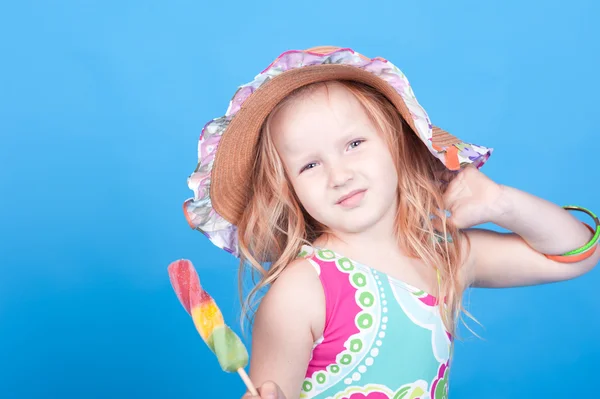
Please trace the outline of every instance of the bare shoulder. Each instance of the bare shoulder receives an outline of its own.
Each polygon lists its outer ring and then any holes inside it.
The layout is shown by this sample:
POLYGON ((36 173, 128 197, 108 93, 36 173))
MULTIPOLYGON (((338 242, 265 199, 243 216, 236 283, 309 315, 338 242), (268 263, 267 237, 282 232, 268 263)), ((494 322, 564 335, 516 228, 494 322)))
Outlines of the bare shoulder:
POLYGON ((271 286, 261 301, 255 317, 252 338, 252 354, 250 372, 254 383, 259 385, 268 380, 277 382, 289 399, 298 396, 310 357, 315 338, 324 324, 325 300, 318 274, 307 259, 297 259, 289 264, 271 286))
POLYGON ((257 312, 254 328, 259 327, 260 323, 266 322, 270 319, 285 320, 287 324, 299 327, 298 323, 310 323, 306 326, 314 330, 315 324, 319 325, 319 318, 325 305, 324 295, 318 274, 308 260, 300 258, 288 264, 269 289, 262 300, 257 312))

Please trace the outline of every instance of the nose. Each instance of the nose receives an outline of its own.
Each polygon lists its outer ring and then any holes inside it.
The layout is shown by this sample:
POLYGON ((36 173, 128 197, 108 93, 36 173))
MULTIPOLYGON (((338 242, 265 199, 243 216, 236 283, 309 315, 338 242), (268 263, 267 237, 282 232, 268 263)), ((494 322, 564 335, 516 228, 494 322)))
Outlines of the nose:
POLYGON ((341 187, 345 185, 353 179, 354 174, 350 166, 347 162, 338 162, 334 164, 330 164, 329 171, 329 183, 330 187, 335 188, 341 187))

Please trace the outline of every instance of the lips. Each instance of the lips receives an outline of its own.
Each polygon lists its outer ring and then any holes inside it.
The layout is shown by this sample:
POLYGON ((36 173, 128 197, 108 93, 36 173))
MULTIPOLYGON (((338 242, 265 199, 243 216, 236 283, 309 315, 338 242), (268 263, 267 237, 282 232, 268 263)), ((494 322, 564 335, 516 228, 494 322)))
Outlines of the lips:
POLYGON ((361 189, 357 190, 354 190, 347 194, 341 197, 337 200, 336 205, 344 204, 344 203, 349 201, 346 201, 354 198, 352 197, 358 196, 362 196, 362 194, 367 190, 361 189))

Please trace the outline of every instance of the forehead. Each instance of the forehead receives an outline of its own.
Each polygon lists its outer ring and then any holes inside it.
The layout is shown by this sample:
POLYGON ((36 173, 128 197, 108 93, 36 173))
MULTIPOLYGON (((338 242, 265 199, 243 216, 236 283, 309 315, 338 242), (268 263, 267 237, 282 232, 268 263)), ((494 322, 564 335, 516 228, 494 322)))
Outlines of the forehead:
POLYGON ((363 126, 372 126, 369 117, 358 99, 345 87, 338 83, 329 83, 309 92, 303 93, 289 102, 274 115, 270 128, 275 143, 279 150, 286 151, 298 151, 300 145, 306 147, 312 144, 324 144, 363 126))

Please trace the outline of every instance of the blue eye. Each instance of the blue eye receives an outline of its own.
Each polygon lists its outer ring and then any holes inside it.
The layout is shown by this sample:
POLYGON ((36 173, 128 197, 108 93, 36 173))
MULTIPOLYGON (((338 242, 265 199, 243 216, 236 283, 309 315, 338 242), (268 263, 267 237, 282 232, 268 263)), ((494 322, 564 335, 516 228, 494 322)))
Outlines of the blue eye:
POLYGON ((314 162, 312 162, 308 164, 301 169, 300 173, 304 172, 306 170, 314 168, 316 165, 316 163, 314 162))
POLYGON ((350 148, 355 148, 357 147, 365 141, 363 140, 355 140, 353 141, 349 144, 350 148))

